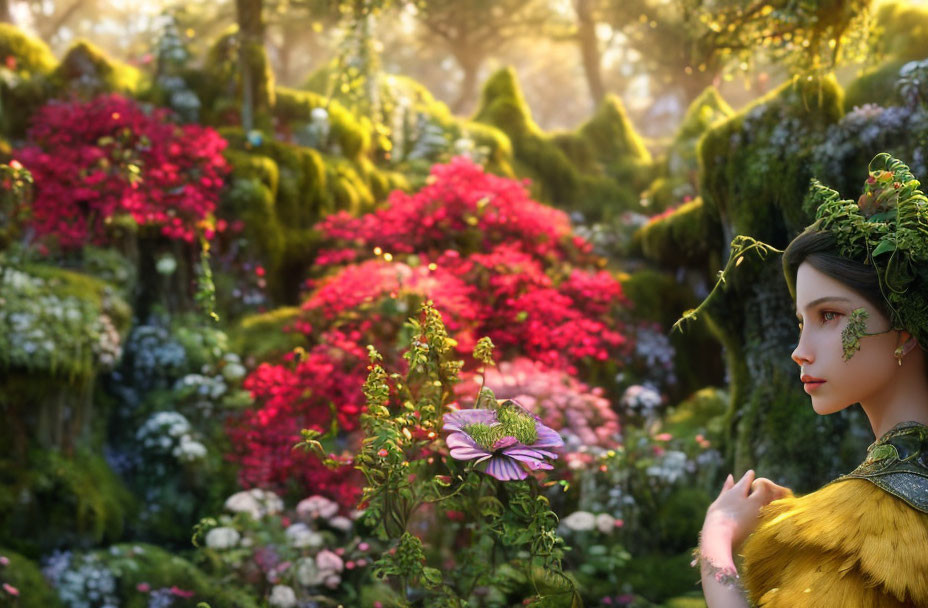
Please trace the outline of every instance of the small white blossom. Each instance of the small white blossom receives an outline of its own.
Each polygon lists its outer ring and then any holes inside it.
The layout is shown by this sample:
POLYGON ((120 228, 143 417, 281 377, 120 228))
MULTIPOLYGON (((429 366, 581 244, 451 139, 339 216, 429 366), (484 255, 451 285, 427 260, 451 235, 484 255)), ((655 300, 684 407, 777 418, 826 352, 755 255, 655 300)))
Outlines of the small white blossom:
POLYGON ((302 500, 296 507, 297 514, 302 518, 312 520, 319 518, 328 519, 334 517, 338 512, 338 504, 323 496, 315 495, 302 500))
POLYGON ((269 600, 269 605, 281 608, 294 608, 297 604, 296 594, 291 587, 284 585, 275 585, 272 590, 269 600))
POLYGON ((297 523, 290 526, 285 533, 288 541, 294 548, 317 548, 322 546, 324 542, 323 537, 318 533, 312 530, 304 523, 297 523))
POLYGON ((230 527, 218 527, 209 531, 206 536, 206 545, 210 548, 220 550, 228 549, 237 545, 240 539, 240 535, 238 531, 230 527))
POLYGON ((592 531, 596 526, 596 517, 591 513, 584 511, 576 511, 562 520, 562 523, 569 529, 576 531, 592 531))
POLYGON ((595 522, 596 527, 602 534, 609 534, 614 530, 615 524, 615 519, 609 513, 601 513, 596 515, 595 522))

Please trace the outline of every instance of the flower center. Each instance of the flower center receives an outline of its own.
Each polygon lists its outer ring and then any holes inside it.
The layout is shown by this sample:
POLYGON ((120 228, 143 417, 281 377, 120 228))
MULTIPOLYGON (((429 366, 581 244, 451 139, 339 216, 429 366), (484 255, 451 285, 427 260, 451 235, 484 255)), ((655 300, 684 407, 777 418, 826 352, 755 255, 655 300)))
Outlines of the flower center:
POLYGON ((498 423, 491 424, 475 423, 463 427, 464 431, 482 448, 490 452, 494 451, 494 447, 499 440, 505 437, 513 437, 520 443, 527 446, 537 442, 538 436, 535 419, 516 406, 503 405, 496 411, 498 423))

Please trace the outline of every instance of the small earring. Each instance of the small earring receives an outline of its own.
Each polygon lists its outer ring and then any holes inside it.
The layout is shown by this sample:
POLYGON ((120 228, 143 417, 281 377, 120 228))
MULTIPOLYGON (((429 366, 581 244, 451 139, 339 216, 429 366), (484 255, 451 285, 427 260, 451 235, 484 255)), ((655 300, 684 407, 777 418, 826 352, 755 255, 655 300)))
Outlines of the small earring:
POLYGON ((894 356, 897 360, 898 366, 902 367, 902 361, 904 354, 904 346, 900 345, 900 346, 896 348, 894 352, 894 356))

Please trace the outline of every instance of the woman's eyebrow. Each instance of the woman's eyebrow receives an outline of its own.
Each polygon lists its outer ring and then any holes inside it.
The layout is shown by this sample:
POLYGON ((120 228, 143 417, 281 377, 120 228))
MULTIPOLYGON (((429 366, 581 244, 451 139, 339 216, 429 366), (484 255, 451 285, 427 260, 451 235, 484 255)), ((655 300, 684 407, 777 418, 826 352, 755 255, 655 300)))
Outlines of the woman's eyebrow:
MULTIPOLYGON (((847 297, 835 296, 825 296, 812 301, 805 306, 806 311, 807 310, 817 305, 827 301, 843 301, 848 302, 852 301, 847 297)), ((797 318, 801 318, 797 308, 796 314, 797 318)))

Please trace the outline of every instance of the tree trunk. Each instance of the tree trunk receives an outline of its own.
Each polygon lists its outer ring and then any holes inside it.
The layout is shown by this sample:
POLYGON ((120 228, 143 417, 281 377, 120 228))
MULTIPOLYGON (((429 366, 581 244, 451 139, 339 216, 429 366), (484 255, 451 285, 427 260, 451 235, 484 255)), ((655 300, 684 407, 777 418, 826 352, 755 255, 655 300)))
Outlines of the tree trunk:
POLYGON ((254 124, 254 84, 257 80, 258 76, 252 73, 254 68, 248 58, 254 46, 263 44, 264 34, 264 25, 262 13, 263 0, 236 0, 237 18, 240 38, 239 55, 242 85, 242 109, 241 116, 243 129, 246 133, 252 129, 254 124))
POLYGON ((584 71, 591 97, 592 107, 595 110, 606 95, 601 72, 601 54, 596 34, 596 24, 592 9, 595 0, 574 0, 574 7, 577 18, 577 24, 578 28, 577 39, 579 43, 584 71))
POLYGON ((0 22, 15 24, 10 11, 9 0, 0 0, 0 22))
POLYGON ((477 57, 455 54, 456 58, 464 74, 458 97, 452 105, 452 112, 459 115, 465 114, 472 110, 477 96, 477 78, 482 59, 477 57))

